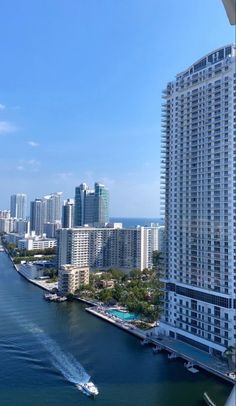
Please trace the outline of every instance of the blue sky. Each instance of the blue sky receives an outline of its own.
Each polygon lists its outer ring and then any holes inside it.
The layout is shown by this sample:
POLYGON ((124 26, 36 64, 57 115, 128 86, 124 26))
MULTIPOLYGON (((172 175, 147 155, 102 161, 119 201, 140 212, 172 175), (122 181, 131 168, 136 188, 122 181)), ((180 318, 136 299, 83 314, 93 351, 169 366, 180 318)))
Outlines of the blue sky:
POLYGON ((159 216, 159 184, 161 93, 167 82, 206 53, 234 40, 234 28, 229 25, 221 0, 73 0, 2 0, 0 18, 0 52, 1 56, 0 81, 0 209, 9 207, 9 194, 25 191, 31 199, 56 191, 63 191, 65 198, 74 196, 74 187, 82 182, 92 185, 94 181, 104 182, 111 190, 111 216, 159 216))

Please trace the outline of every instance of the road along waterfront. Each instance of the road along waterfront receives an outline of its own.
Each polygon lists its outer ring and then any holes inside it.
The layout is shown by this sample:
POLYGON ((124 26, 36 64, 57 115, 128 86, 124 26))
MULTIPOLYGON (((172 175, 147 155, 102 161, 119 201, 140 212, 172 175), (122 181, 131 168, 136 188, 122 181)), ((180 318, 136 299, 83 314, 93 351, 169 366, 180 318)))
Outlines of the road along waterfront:
POLYGON ((78 378, 78 370, 82 369, 84 374, 90 375, 92 380, 98 387, 100 394, 95 400, 97 406, 158 406, 202 405, 202 394, 206 391, 218 406, 223 406, 232 386, 225 383, 210 375, 202 372, 194 375, 185 370, 182 360, 168 361, 165 354, 153 355, 150 347, 142 347, 138 339, 91 315, 85 311, 85 305, 78 302, 50 303, 42 300, 43 292, 37 287, 29 283, 16 272, 6 254, 0 252, 0 354, 1 364, 5 366, 0 371, 0 406, 36 406, 89 405, 91 400, 77 390, 75 383, 78 378))

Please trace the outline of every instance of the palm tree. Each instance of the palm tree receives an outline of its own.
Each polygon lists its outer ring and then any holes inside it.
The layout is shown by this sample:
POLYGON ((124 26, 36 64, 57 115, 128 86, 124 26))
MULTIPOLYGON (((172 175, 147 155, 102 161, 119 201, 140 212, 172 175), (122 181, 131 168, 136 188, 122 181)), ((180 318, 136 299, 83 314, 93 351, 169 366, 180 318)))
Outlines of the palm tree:
POLYGON ((228 360, 227 361, 229 368, 236 370, 236 345, 232 345, 234 346, 228 346, 224 353, 224 357, 228 360))

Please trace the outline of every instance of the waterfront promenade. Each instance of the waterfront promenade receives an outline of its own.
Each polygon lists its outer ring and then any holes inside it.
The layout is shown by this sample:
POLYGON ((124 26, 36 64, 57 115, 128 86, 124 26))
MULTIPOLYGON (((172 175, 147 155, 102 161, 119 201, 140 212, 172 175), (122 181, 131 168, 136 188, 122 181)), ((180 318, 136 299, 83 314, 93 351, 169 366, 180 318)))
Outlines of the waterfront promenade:
MULTIPOLYGON (((148 344, 157 346, 161 349, 170 353, 174 352, 178 358, 182 358, 183 360, 192 362, 195 365, 233 384, 236 382, 236 380, 226 375, 231 372, 226 362, 209 354, 187 344, 175 339, 171 339, 170 337, 162 336, 157 336, 152 329, 144 331, 133 325, 127 321, 124 321, 115 316, 107 314, 103 306, 97 306, 97 302, 83 299, 76 297, 76 299, 90 305, 91 307, 86 308, 86 311, 104 320, 142 340, 148 339, 148 344)), ((8 255, 12 262, 14 269, 29 282, 46 291, 51 292, 53 288, 57 288, 57 282, 49 283, 49 282, 30 279, 27 278, 19 272, 17 265, 15 265, 12 258, 8 255)))
POLYGON ((179 340, 164 336, 158 336, 152 330, 144 331, 134 326, 128 322, 123 321, 117 317, 109 315, 104 308, 100 307, 86 308, 86 311, 124 330, 129 333, 134 335, 147 343, 167 352, 176 354, 176 357, 191 362, 196 366, 225 380, 233 384, 236 382, 236 380, 227 375, 232 372, 225 361, 215 357, 192 346, 179 340))

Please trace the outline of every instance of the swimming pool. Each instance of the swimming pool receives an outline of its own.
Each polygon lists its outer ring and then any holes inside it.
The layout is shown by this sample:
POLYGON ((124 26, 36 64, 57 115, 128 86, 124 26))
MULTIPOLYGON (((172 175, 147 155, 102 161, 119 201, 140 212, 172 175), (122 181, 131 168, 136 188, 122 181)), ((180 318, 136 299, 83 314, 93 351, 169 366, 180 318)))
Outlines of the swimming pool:
POLYGON ((138 320, 139 318, 139 316, 138 315, 134 313, 126 312, 114 309, 109 309, 111 310, 107 310, 107 313, 115 316, 125 321, 138 320))

